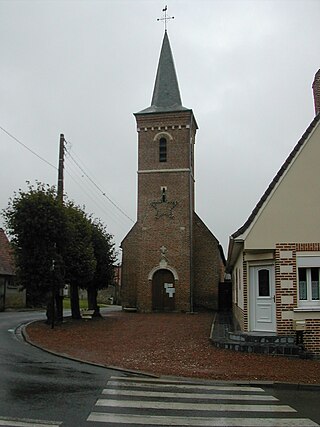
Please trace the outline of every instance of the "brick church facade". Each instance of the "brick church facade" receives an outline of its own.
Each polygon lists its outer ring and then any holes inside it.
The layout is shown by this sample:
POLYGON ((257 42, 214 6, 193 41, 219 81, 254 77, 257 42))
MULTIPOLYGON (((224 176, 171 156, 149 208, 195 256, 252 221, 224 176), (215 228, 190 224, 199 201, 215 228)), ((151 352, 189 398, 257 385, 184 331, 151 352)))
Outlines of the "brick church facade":
POLYGON ((194 148, 196 132, 198 127, 192 110, 182 106, 177 78, 167 32, 165 32, 161 50, 151 106, 135 114, 138 136, 138 186, 137 221, 122 242, 122 305, 142 312, 161 311, 178 311, 189 312, 199 308, 218 309, 218 283, 223 281, 225 260, 222 249, 218 241, 194 211, 194 148))

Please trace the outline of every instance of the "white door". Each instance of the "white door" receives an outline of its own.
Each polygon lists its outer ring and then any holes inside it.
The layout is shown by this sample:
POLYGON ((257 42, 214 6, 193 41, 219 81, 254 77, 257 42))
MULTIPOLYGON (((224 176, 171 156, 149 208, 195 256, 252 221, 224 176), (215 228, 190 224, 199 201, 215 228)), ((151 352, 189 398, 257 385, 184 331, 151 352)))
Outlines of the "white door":
POLYGON ((272 332, 276 332, 275 299, 275 290, 274 269, 274 265, 264 265, 258 266, 250 267, 250 327, 251 331, 272 332))

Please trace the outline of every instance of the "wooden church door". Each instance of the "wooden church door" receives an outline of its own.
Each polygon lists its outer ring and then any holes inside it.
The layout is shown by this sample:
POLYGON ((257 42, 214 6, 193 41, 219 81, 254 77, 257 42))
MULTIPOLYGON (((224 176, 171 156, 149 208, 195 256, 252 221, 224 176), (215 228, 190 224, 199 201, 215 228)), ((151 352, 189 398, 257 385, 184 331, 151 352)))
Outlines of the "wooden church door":
POLYGON ((152 311, 173 311, 175 308, 175 296, 174 277, 170 270, 162 269, 155 272, 153 276, 152 283, 152 311))

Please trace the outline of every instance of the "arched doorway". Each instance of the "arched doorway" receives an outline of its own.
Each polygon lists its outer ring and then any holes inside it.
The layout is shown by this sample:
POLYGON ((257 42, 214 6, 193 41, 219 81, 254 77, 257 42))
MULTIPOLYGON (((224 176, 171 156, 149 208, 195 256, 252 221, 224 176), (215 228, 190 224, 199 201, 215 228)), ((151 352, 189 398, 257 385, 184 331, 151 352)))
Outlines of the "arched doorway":
POLYGON ((152 311, 173 311, 175 308, 175 281, 172 272, 166 269, 160 269, 155 272, 152 278, 152 311))

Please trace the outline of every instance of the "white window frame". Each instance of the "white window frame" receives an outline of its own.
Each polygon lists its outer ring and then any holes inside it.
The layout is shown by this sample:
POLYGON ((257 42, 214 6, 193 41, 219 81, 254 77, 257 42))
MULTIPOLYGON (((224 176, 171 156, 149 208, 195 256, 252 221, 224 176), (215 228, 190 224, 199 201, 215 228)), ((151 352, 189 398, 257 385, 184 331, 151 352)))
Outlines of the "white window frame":
MULTIPOLYGON (((312 300, 312 289, 311 272, 311 268, 318 268, 318 286, 320 287, 320 256, 302 256, 297 258, 297 292, 298 300, 297 298, 299 308, 315 308, 320 309, 320 296, 318 300, 312 300), (307 300, 300 300, 299 270, 301 268, 306 268, 307 296, 307 300)), ((319 288, 319 293, 320 293, 320 289, 319 288)))

